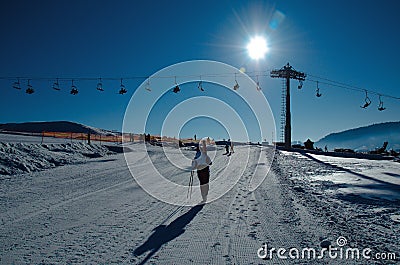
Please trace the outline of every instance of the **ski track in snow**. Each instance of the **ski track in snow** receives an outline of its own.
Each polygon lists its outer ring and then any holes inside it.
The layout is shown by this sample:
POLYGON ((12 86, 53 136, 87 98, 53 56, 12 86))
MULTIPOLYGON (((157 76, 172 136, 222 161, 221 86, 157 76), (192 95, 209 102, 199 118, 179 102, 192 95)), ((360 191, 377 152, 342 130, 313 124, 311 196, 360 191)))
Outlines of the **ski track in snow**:
MULTIPOLYGON (((249 184, 260 154, 265 157, 265 148, 252 146, 247 166, 239 180, 227 194, 209 204, 191 207, 171 205, 157 200, 143 191, 131 176, 123 154, 91 159, 85 164, 66 165, 48 170, 15 175, 1 180, 0 211, 0 264, 7 264, 182 264, 352 264, 356 262, 339 260, 302 260, 278 259, 275 255, 273 260, 263 260, 257 257, 257 251, 265 242, 270 247, 298 248, 313 247, 319 250, 321 240, 327 239, 334 243, 338 236, 345 236, 353 246, 369 247, 377 251, 399 252, 399 224, 393 216, 400 214, 399 202, 365 198, 345 193, 340 190, 343 186, 324 179, 342 173, 340 167, 319 163, 311 158, 286 152, 277 152, 272 168, 259 188, 249 192, 249 184)), ((234 175, 242 171, 247 157, 244 147, 237 146, 234 154, 230 157, 222 155, 223 148, 218 149, 211 170, 211 180, 223 172, 234 175)), ((188 184, 188 171, 170 167, 159 147, 148 146, 149 152, 159 171, 171 177, 173 182, 188 184)), ((370 163, 360 160, 333 160, 344 168, 355 167, 359 172, 379 166, 379 162, 370 163)), ((133 150, 130 156, 136 157, 136 162, 130 166, 144 172, 149 166, 139 152, 135 152, 135 145, 131 145, 133 150)), ((176 149, 165 148, 175 158, 176 149)), ((193 157, 194 152, 183 150, 187 157, 193 157)), ((369 264, 388 264, 373 261, 369 264)), ((222 188, 210 185, 210 189, 222 188)), ((195 186, 198 181, 195 175, 195 186)), ((194 186, 194 192, 199 188, 194 186)))

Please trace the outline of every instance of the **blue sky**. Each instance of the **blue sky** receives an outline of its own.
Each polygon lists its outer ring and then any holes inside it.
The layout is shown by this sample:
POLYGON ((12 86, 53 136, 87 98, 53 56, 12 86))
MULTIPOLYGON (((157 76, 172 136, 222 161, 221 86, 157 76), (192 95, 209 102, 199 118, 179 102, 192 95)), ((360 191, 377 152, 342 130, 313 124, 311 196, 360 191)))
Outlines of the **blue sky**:
MULTIPOLYGON (((313 76, 317 76, 398 97, 397 80, 400 40, 399 1, 391 1, 203 1, 2 1, 0 10, 1 58, 0 77, 31 77, 36 92, 30 95, 12 88, 13 80, 0 80, 0 123, 32 121, 69 120, 107 129, 121 130, 125 110, 135 89, 145 82, 145 77, 123 81, 129 92, 125 95, 118 95, 120 77, 149 76, 169 65, 189 60, 216 60, 239 68, 244 67, 248 73, 280 68, 288 62, 298 70, 313 76), (267 39, 270 50, 265 58, 256 62, 250 59, 245 48, 250 38, 255 35, 264 35, 267 39), (66 79, 112 77, 117 80, 103 80, 104 92, 95 91, 97 80, 80 80, 75 82, 79 90, 77 97, 69 94, 71 81, 60 81, 61 91, 51 90, 52 80, 36 79, 57 77, 66 79), (271 19, 278 10, 283 15, 282 20, 276 27, 271 28, 271 19)), ((382 97, 387 110, 380 112, 376 109, 378 102, 377 95, 370 95, 373 104, 367 109, 360 109, 365 96, 361 92, 320 84, 322 98, 315 98, 316 83, 306 80, 302 90, 298 90, 296 82, 292 81, 292 140, 318 139, 329 133, 380 122, 399 120, 400 100, 382 97)), ((259 79, 262 90, 270 105, 279 129, 281 96, 281 81, 260 75, 259 79)), ((208 121, 198 118, 182 128, 182 136, 191 136, 201 124, 203 130, 208 121)), ((225 137, 223 128, 211 120, 208 126, 210 134, 215 137, 225 137)), ((170 110, 176 102, 167 99, 161 109, 170 110)), ((157 129, 150 129, 150 133, 157 133, 157 129)), ((224 93, 215 96, 224 99, 224 93)), ((249 131, 253 130, 250 120, 249 131)), ((178 95, 165 95, 171 98, 178 95)), ((160 125, 155 121, 154 128, 160 125)))

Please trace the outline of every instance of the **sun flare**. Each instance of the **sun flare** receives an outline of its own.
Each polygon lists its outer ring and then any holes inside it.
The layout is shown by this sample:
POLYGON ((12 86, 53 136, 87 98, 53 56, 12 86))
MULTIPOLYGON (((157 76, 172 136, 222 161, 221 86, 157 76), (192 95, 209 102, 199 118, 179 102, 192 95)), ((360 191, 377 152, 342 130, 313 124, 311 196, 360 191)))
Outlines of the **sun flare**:
POLYGON ((257 36, 252 38, 247 46, 247 50, 249 55, 251 58, 256 60, 264 58, 265 54, 268 52, 268 48, 267 44, 266 39, 260 36, 257 36))

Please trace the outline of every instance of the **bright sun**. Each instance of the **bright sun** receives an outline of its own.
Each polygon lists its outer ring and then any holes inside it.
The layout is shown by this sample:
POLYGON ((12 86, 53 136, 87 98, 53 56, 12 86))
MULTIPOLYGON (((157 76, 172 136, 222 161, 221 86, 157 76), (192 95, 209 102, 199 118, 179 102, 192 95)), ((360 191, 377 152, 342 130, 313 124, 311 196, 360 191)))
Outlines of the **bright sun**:
POLYGON ((247 49, 250 57, 253 59, 257 60, 263 58, 268 51, 267 43, 266 42, 265 38, 258 36, 256 36, 249 41, 251 42, 247 45, 247 49))

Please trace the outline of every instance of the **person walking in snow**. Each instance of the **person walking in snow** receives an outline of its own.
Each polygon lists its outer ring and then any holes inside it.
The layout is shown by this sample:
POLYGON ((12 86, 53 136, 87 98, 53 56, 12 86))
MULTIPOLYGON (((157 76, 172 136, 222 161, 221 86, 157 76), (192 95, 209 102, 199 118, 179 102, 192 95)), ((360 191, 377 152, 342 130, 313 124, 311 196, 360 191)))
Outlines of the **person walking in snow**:
MULTIPOLYGON (((228 144, 227 142, 228 148, 229 149, 230 147, 230 153, 229 151, 228 156, 232 155, 234 152, 233 145, 233 141, 232 143, 231 139, 228 139, 228 144)), ((227 151, 228 153, 228 150, 227 151)))
POLYGON ((209 142, 209 138, 203 138, 199 143, 198 150, 199 148, 200 154, 201 155, 195 157, 192 161, 192 171, 197 170, 197 174, 200 184, 200 188, 202 199, 202 203, 206 203, 209 190, 209 185, 210 171, 209 166, 213 164, 210 158, 207 154, 207 142, 209 142))
POLYGON ((226 152, 223 154, 225 155, 229 154, 229 147, 228 142, 226 142, 225 147, 226 152))

